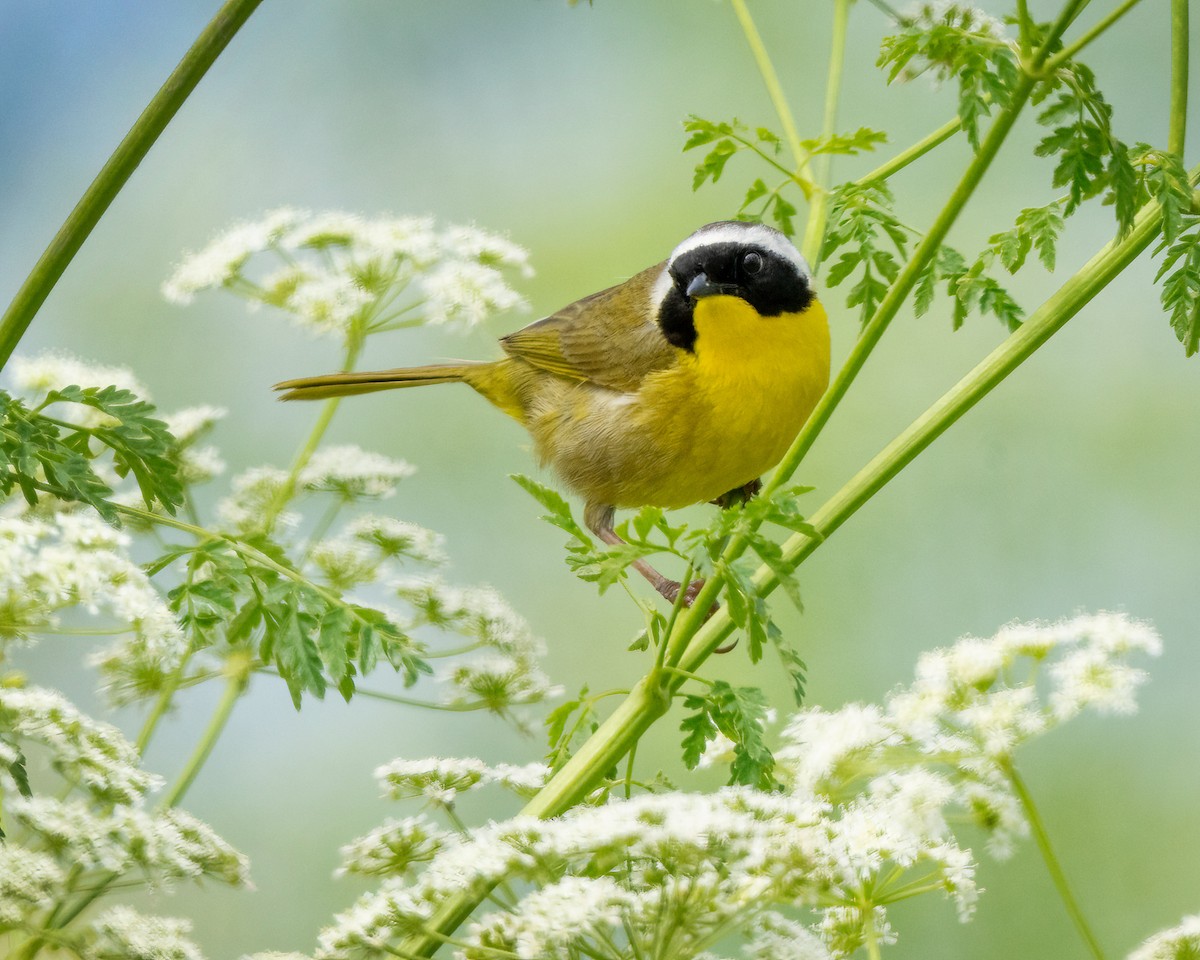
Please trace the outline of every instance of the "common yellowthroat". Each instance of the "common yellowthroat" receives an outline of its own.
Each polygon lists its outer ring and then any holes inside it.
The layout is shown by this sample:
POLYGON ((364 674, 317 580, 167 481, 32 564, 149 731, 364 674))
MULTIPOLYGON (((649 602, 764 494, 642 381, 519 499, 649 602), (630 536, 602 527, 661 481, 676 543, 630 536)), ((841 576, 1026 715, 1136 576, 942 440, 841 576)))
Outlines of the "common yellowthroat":
MULTIPOLYGON (((276 385, 286 399, 317 399, 440 383, 464 382, 529 430, 540 462, 553 468, 565 485, 585 500, 585 524, 606 544, 621 542, 613 527, 615 508, 654 505, 671 508, 753 494, 760 476, 782 457, 828 384, 830 353, 827 317, 814 293, 808 264, 783 233, 761 224, 725 220, 702 227, 677 246, 668 259, 500 339, 504 359, 334 374, 290 380, 276 385)), ((681 587, 640 559, 633 564, 665 598, 673 602, 681 587)), ((685 598, 690 603, 700 585, 689 585, 685 598)))

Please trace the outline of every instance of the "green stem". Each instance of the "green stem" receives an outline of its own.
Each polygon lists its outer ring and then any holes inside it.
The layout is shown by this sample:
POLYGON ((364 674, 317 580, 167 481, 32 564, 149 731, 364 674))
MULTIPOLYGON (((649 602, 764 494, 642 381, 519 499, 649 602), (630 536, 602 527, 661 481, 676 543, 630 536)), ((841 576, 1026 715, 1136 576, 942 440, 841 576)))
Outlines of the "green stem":
POLYGON ((1028 59, 1031 50, 1030 39, 1030 30, 1032 22, 1028 11, 1027 0, 1017 0, 1017 16, 1019 31, 1019 45, 1022 59, 1028 59))
POLYGON ((1189 0, 1172 0, 1171 23, 1171 51, 1172 59, 1170 113, 1168 141, 1168 150, 1182 158, 1185 149, 1189 64, 1189 0))
POLYGON ((1095 935, 1091 929, 1073 892, 1051 844, 1047 830, 1032 797, 1023 780, 1010 762, 1003 762, 1002 766, 1011 783, 1029 822, 1037 845, 1059 895, 1070 917, 1095 960, 1105 960, 1103 952, 1095 935))
POLYGON ((918 142, 867 174, 856 179, 855 183, 862 184, 874 181, 885 181, 947 140, 961 129, 961 121, 955 117, 918 142))
POLYGON ((1045 75, 1050 74, 1070 60, 1109 29, 1142 0, 1126 0, 1095 24, 1078 39, 1048 60, 1041 71, 1045 75))
MULTIPOLYGON (((341 402, 341 398, 334 397, 325 402, 304 444, 296 455, 287 477, 266 511, 265 529, 268 535, 281 512, 295 494, 300 475, 313 458, 325 435, 341 402)), ((348 371, 353 369, 364 343, 363 334, 352 332, 347 341, 342 369, 348 371)))
POLYGON ((158 724, 169 708, 175 694, 178 690, 187 666, 193 654, 190 644, 188 649, 160 692, 138 735, 136 746, 139 756, 143 756, 158 724))
MULTIPOLYGON (((828 138, 835 134, 839 96, 844 68, 849 11, 853 0, 836 0, 835 4, 821 137, 828 138)), ((816 156, 812 180, 815 188, 811 200, 801 250, 802 254, 815 269, 825 232, 828 210, 832 154, 823 153, 816 156)))
POLYGON ((159 136, 218 56, 257 7, 262 0, 227 0, 198 37, 109 158, 61 227, 16 294, 0 321, 0 370, 5 365, 36 314, 63 273, 90 233, 159 136))
POLYGON ((230 717, 234 706, 246 688, 249 680, 251 659, 248 654, 236 652, 230 655, 225 667, 227 685, 214 713, 184 769, 160 802, 160 807, 166 809, 177 805, 190 787, 214 748, 230 717))
POLYGON ((807 154, 802 148, 794 119, 778 77, 765 46, 746 5, 744 0, 730 0, 781 124, 785 139, 792 153, 797 173, 804 169, 808 160, 807 154))

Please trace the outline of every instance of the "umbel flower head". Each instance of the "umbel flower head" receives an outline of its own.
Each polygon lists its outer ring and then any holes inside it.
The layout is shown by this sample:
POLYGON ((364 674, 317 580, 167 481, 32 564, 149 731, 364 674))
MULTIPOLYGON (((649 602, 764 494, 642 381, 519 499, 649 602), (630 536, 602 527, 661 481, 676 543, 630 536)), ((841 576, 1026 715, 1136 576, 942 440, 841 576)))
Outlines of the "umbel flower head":
POLYGON ((505 270, 528 276, 532 273, 525 250, 502 237, 471 226, 453 226, 439 230, 430 217, 368 218, 337 212, 314 213, 287 208, 269 212, 258 221, 236 224, 200 251, 186 257, 162 288, 166 298, 185 305, 201 290, 224 287, 256 304, 276 307, 309 332, 342 336, 355 331, 360 334, 421 323, 475 325, 491 314, 524 306, 524 301, 505 280, 505 270))
MULTIPOLYGON (((149 810, 146 799, 160 781, 140 768, 137 751, 116 728, 85 715, 57 692, 40 688, 0 687, 0 794, 4 801, 6 835, 0 846, 0 936, 16 928, 33 935, 42 931, 48 907, 91 885, 104 884, 119 874, 127 886, 163 887, 179 880, 210 879, 237 887, 249 885, 247 860, 205 824, 179 808, 149 810), (64 792, 61 783, 46 783, 46 773, 32 767, 26 773, 25 755, 44 757, 70 788, 64 792)), ((143 915, 122 905, 99 915, 86 930, 54 932, 78 956, 199 960, 199 951, 185 936, 191 926, 185 921, 143 915)))

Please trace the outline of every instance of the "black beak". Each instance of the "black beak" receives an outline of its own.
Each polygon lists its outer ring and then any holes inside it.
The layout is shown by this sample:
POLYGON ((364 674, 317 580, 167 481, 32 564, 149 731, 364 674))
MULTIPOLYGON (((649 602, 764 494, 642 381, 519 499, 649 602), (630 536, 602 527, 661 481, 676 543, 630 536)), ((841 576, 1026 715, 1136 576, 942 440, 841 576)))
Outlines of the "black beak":
POLYGON ((699 272, 691 279, 686 289, 687 296, 693 300, 715 295, 735 295, 738 289, 734 284, 713 283, 704 272, 699 272))

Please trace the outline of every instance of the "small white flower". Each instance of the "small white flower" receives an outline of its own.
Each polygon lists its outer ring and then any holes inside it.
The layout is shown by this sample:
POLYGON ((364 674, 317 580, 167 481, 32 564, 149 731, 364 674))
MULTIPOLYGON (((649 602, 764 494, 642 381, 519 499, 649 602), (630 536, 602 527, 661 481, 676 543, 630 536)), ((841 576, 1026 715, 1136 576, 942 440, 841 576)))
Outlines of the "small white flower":
POLYGON ((347 525, 344 532, 346 536, 355 538, 375 546, 383 556, 391 558, 405 557, 433 565, 445 562, 443 549, 444 539, 440 534, 411 522, 383 516, 364 515, 357 518, 347 525))
POLYGON ((66 877, 65 871, 48 854, 27 849, 8 840, 0 845, 0 923, 16 926, 30 920, 35 912, 47 906, 54 898, 62 893, 66 877))
POLYGON ((305 490, 331 492, 347 500, 362 498, 380 499, 392 496, 399 482, 415 473, 415 468, 406 462, 368 451, 354 445, 328 446, 319 450, 300 473, 299 482, 305 490))
POLYGON ((567 876, 524 897, 514 913, 498 912, 472 927, 471 941, 482 947, 481 956, 495 949, 511 950, 521 957, 535 958, 564 956, 563 949, 573 941, 598 929, 606 930, 619 924, 621 910, 630 898, 610 877, 588 878, 567 876))
MULTIPOLYGON (((233 478, 230 495, 217 503, 217 517, 223 528, 246 534, 262 532, 268 517, 276 510, 287 486, 288 472, 277 468, 265 466, 250 469, 233 478)), ((293 514, 281 514, 276 520, 286 526, 294 525, 299 519, 293 514)))
POLYGON ((51 391, 74 385, 85 388, 115 386, 132 392, 142 399, 147 399, 149 395, 145 387, 128 368, 120 366, 109 366, 86 363, 76 358, 56 352, 46 352, 33 357, 13 356, 8 368, 14 384, 19 389, 40 397, 51 391))
POLYGON ((342 866, 336 871, 337 875, 349 874, 392 876, 406 873, 416 863, 430 860, 444 844, 448 836, 424 815, 398 820, 389 818, 379 827, 340 849, 342 866))
POLYGON ((208 405, 204 405, 182 409, 172 413, 161 415, 169 431, 182 446, 190 443, 208 431, 229 413, 227 409, 208 405))
POLYGON ((1193 960, 1200 955, 1200 914, 1184 917, 1179 925, 1159 932, 1151 936, 1137 949, 1128 955, 1128 960, 1193 960))
POLYGON ((278 305, 283 306, 299 324, 308 328, 315 334, 347 333, 355 320, 377 299, 376 295, 362 288, 352 277, 328 272, 306 274, 295 283, 288 298, 278 305))
POLYGON ((314 545, 310 552, 310 559, 330 585, 341 591, 346 591, 357 585, 373 582, 376 578, 381 559, 360 542, 344 538, 334 538, 321 541, 314 545))
POLYGON ((139 768, 137 752, 117 728, 84 715, 59 693, 36 687, 21 689, 0 688, 0 727, 11 731, 18 736, 36 740, 48 747, 55 761, 69 777, 91 792, 98 800, 122 803, 134 802, 159 780, 139 768))
POLYGON ((476 262, 448 261, 437 266, 420 280, 426 300, 424 310, 429 323, 446 324, 458 323, 469 327, 479 324, 492 313, 513 309, 523 305, 525 300, 511 288, 497 269, 476 262))
POLYGON ((196 292, 222 286, 232 281, 252 255, 260 252, 277 243, 285 232, 307 215, 302 211, 283 208, 268 213, 259 221, 239 223, 217 237, 201 251, 188 255, 176 268, 175 273, 163 284, 162 293, 167 300, 179 304, 191 303, 196 292))
POLYGON ((548 677, 529 660, 498 653, 492 656, 472 658, 454 667, 449 676, 449 682, 456 688, 446 701, 452 704, 479 701, 495 712, 503 712, 513 705, 534 703, 559 694, 561 689, 553 684, 548 677))
POLYGON ((831 960, 830 954, 821 939, 811 930, 774 912, 769 912, 756 922, 752 940, 745 953, 746 960, 831 960))
POLYGON ((185 936, 191 931, 191 922, 184 919, 145 915, 128 906, 120 905, 112 907, 99 916, 92 924, 94 939, 85 953, 89 960, 103 960, 115 956, 131 960, 203 960, 199 948, 185 936))

